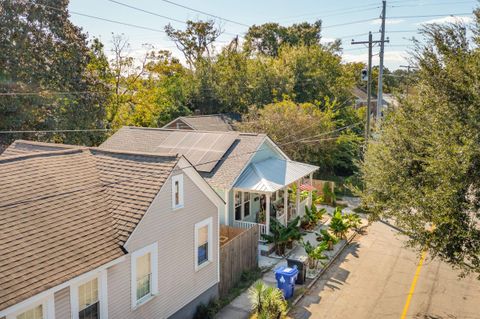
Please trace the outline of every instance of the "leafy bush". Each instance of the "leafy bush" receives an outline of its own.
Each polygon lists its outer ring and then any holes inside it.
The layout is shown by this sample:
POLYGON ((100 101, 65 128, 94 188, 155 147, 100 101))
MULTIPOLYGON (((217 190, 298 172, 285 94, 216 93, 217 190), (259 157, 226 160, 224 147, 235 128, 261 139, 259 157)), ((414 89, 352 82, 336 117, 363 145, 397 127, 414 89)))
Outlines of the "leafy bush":
POLYGON ((194 319, 213 319, 220 308, 220 306, 219 302, 215 299, 211 299, 208 304, 208 305, 203 304, 203 303, 198 306, 197 307, 196 312, 194 315, 194 319))
POLYGON ((301 223, 301 227, 306 230, 308 230, 312 229, 317 225, 318 221, 322 219, 324 214, 326 213, 326 209, 322 208, 323 209, 318 209, 315 204, 312 204, 310 208, 307 206, 305 206, 305 214, 302 218, 301 223))
POLYGON ((322 242, 315 247, 308 241, 306 242, 302 241, 303 246, 306 252, 308 257, 307 261, 310 269, 314 269, 318 267, 318 263, 322 260, 328 259, 328 257, 322 253, 328 248, 327 244, 322 242))
POLYGON ((287 309, 287 304, 280 289, 273 287, 267 286, 263 281, 257 281, 249 290, 249 298, 252 304, 252 310, 254 314, 257 318, 268 319, 281 318, 285 313, 287 309))
POLYGON ((336 236, 340 238, 345 238, 347 232, 350 227, 350 226, 347 220, 342 214, 341 210, 337 207, 331 219, 330 223, 329 228, 333 233, 336 236))
POLYGON ((350 214, 348 214, 343 217, 346 219, 349 226, 351 228, 358 230, 361 225, 362 222, 360 217, 358 214, 354 213, 350 214))
POLYGON ((323 190, 322 188, 324 202, 330 205, 335 205, 336 203, 336 195, 334 191, 332 191, 331 184, 331 182, 325 182, 323 185, 323 190))
POLYGON ((263 238, 269 243, 273 243, 275 246, 275 253, 280 256, 283 256, 285 253, 285 248, 288 243, 301 238, 301 234, 298 226, 300 218, 301 217, 297 217, 292 220, 285 226, 278 221, 277 219, 273 218, 271 219, 270 230, 270 234, 262 234, 262 238, 263 238))
POLYGON ((333 246, 337 243, 338 243, 339 239, 334 235, 330 233, 327 229, 323 229, 319 231, 321 232, 320 233, 316 233, 317 237, 317 241, 320 241, 326 243, 328 248, 326 249, 330 250, 333 250, 333 246))

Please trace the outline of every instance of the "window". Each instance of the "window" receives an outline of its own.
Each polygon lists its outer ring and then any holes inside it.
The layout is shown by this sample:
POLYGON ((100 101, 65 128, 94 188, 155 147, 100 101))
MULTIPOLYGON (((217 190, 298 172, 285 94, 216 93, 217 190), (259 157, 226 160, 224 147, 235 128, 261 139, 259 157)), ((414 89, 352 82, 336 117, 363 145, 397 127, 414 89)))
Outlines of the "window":
POLYGON ((177 175, 172 177, 172 207, 173 209, 182 208, 184 204, 183 183, 183 175, 177 175))
POLYGON ((132 267, 132 308, 135 308, 153 297, 158 291, 158 247, 157 242, 138 251, 133 252, 131 257, 132 267))
POLYGON ((24 312, 16 316, 16 319, 42 319, 44 318, 43 313, 43 305, 41 304, 24 312))
POLYGON ((244 213, 244 217, 246 217, 250 215, 250 193, 245 192, 244 194, 243 192, 243 201, 244 213))
POLYGON ((241 193, 239 192, 235 192, 235 220, 241 220, 242 218, 242 214, 241 212, 242 208, 241 197, 241 193))
POLYGON ((212 218, 209 218, 195 225, 195 269, 198 270, 208 264, 212 259, 212 244, 213 246, 212 237, 212 218))
POLYGON ((17 310, 16 308, 13 312, 10 312, 4 316, 0 315, 5 319, 51 319, 55 318, 55 308, 54 297, 53 293, 44 297, 40 300, 33 301, 17 310))
POLYGON ((100 318, 99 313, 99 300, 98 277, 83 284, 78 287, 78 296, 79 312, 78 319, 96 319, 100 318))

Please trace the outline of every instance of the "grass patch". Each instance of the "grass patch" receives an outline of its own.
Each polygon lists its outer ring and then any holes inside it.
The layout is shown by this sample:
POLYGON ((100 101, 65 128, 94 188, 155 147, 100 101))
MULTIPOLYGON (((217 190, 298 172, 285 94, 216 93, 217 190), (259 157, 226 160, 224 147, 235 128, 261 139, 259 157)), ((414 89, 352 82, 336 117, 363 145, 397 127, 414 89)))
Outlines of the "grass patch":
POLYGON ((231 289, 227 295, 221 298, 217 299, 213 299, 206 305, 201 303, 197 308, 196 313, 194 317, 196 319, 213 319, 218 312, 224 307, 230 303, 252 285, 256 281, 261 278, 262 274, 260 267, 252 270, 242 272, 241 278, 235 287, 231 289))

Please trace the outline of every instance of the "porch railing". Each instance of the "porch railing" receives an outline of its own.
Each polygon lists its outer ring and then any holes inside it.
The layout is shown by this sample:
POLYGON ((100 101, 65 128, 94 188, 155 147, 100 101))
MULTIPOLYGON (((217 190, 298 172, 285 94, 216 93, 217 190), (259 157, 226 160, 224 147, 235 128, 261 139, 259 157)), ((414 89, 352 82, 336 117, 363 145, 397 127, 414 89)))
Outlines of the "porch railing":
POLYGON ((258 225, 260 231, 259 232, 259 240, 261 240, 262 239, 261 234, 267 234, 267 229, 265 224, 255 223, 254 222, 242 221, 235 220, 234 223, 234 227, 245 229, 248 229, 257 225, 258 225))

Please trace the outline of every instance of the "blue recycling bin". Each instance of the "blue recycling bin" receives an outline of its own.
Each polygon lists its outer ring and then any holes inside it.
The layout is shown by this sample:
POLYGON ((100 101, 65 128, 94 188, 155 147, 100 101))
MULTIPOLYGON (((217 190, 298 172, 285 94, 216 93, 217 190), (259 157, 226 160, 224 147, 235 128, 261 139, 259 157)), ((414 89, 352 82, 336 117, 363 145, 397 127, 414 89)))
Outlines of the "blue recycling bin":
POLYGON ((277 286, 283 293, 286 300, 292 297, 294 293, 295 283, 296 279, 298 275, 298 270, 296 266, 293 267, 282 266, 275 268, 275 277, 277 281, 277 286))

